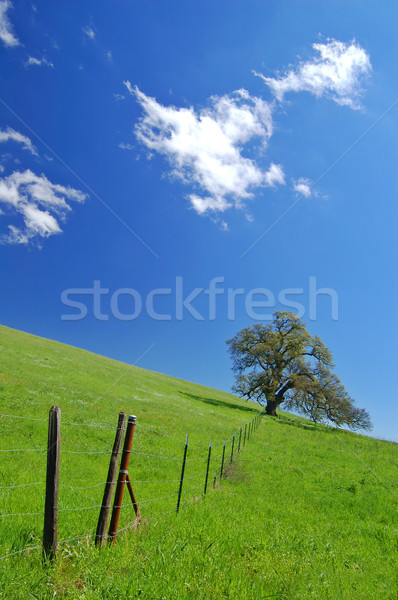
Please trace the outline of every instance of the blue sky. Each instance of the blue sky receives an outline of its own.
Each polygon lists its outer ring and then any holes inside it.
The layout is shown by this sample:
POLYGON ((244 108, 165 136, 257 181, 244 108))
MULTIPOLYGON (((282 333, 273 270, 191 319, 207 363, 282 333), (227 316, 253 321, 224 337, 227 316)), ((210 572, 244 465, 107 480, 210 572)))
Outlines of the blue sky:
POLYGON ((2 324, 61 341, 146 368, 229 391, 234 380, 224 340, 257 320, 267 321, 276 308, 299 311, 312 333, 319 335, 334 354, 337 373, 359 406, 371 411, 375 436, 398 440, 395 378, 397 359, 396 275, 397 175, 397 3, 358 2, 228 1, 26 2, 0 2, 0 231, 1 275, 0 312, 2 324))

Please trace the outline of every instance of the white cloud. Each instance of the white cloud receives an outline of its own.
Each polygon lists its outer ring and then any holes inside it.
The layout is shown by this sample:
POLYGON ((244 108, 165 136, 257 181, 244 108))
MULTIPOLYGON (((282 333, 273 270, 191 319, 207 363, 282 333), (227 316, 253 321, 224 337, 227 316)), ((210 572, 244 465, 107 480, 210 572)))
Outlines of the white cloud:
POLYGON ((134 95, 135 91, 132 87, 130 82, 129 80, 125 80, 124 82, 123 80, 123 86, 124 84, 127 90, 128 90, 130 94, 134 95))
POLYGON ((120 143, 119 143, 118 147, 124 150, 128 150, 130 151, 134 149, 133 145, 132 145, 128 143, 122 143, 124 142, 120 143))
POLYGON ((114 93, 113 95, 116 101, 120 101, 125 99, 125 96, 119 93, 114 93))
POLYGON ((303 196, 307 198, 311 196, 313 193, 311 188, 312 184, 312 183, 309 179, 305 178, 301 178, 296 181, 293 182, 293 187, 294 191, 303 196))
POLYGON ((220 197, 219 198, 207 197, 203 198, 194 194, 190 194, 189 198, 192 208, 199 214, 203 214, 208 211, 223 212, 231 206, 224 198, 220 197))
POLYGON ((11 128, 7 128, 6 130, 0 130, 0 142, 7 142, 10 140, 15 141, 22 144, 24 149, 30 151, 33 155, 37 155, 37 151, 31 141, 28 137, 11 128))
POLYGON ((7 10, 12 7, 12 3, 8 0, 2 0, 0 3, 0 38, 6 47, 14 47, 20 45, 20 43, 13 31, 13 28, 6 14, 7 10))
POLYGON ((16 171, 9 176, 0 178, 0 203, 8 214, 22 216, 23 226, 8 225, 9 233, 0 237, 0 243, 13 243, 26 244, 39 238, 46 238, 62 231, 59 223, 65 221, 67 213, 72 211, 68 201, 84 202, 87 196, 80 191, 70 187, 54 184, 43 175, 38 176, 30 170, 16 171))
POLYGON ((147 96, 136 87, 132 87, 128 80, 124 84, 129 92, 133 94, 145 112, 135 128, 136 136, 146 147, 167 156, 173 168, 172 174, 186 183, 201 188, 205 195, 200 197, 196 192, 189 195, 190 204, 199 215, 208 212, 222 212, 232 206, 243 208, 242 201, 253 196, 252 189, 261 186, 273 186, 277 183, 284 183, 283 171, 279 165, 271 165, 269 172, 262 171, 255 161, 242 155, 242 147, 254 138, 259 138, 265 147, 273 132, 272 105, 259 98, 250 96, 246 90, 239 90, 230 95, 211 98, 211 107, 197 112, 192 108, 181 108, 161 105, 153 98, 147 96))
POLYGON ((108 61, 108 62, 112 63, 113 61, 113 55, 111 51, 110 50, 106 53, 106 57, 108 61))
POLYGON ((83 33, 91 40, 94 40, 95 36, 96 35, 94 30, 90 27, 86 26, 87 27, 82 28, 83 33))
POLYGON ((45 58, 38 59, 34 57, 29 56, 26 62, 25 63, 26 66, 47 66, 53 68, 54 68, 54 64, 45 58))
POLYGON ((284 185, 285 183, 285 177, 282 166, 272 163, 271 164, 268 170, 265 174, 265 180, 268 186, 273 187, 277 186, 275 184, 284 185))
POLYGON ((287 71, 284 75, 276 78, 268 77, 258 73, 254 72, 257 76, 261 77, 270 88, 278 100, 282 101, 287 92, 308 91, 317 97, 326 96, 331 98, 338 104, 348 106, 353 109, 360 109, 361 83, 363 78, 370 73, 372 67, 369 56, 363 48, 353 40, 349 45, 333 39, 324 44, 320 43, 313 44, 313 49, 320 54, 311 61, 301 62, 296 69, 287 71))

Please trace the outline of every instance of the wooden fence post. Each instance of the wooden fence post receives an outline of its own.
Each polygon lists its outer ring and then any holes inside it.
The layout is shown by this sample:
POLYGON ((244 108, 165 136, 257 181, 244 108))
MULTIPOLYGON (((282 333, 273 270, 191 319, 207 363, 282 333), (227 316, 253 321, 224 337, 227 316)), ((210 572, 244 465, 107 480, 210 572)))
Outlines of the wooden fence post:
POLYGON ((52 406, 49 415, 47 458, 46 491, 45 502, 44 527, 43 536, 43 559, 52 561, 55 558, 57 549, 58 502, 59 488, 59 467, 60 445, 60 430, 61 412, 60 407, 52 406))
POLYGON ((126 414, 120 411, 119 415, 117 428, 109 466, 108 473, 99 516, 95 539, 95 545, 102 547, 105 542, 110 513, 117 474, 118 464, 118 460, 122 446, 126 423, 126 414))
POLYGON ((184 475, 185 469, 185 465, 188 447, 188 442, 189 436, 187 433, 186 440, 184 450, 182 466, 180 481, 178 496, 177 506, 176 511, 178 514, 179 510, 181 497, 183 484, 184 475))
POLYGON ((114 502, 111 520, 108 535, 108 539, 110 543, 114 544, 116 539, 123 498, 124 489, 128 473, 128 467, 133 437, 136 421, 136 417, 130 414, 128 421, 124 443, 123 450, 114 502))
POLYGON ((209 449, 208 453, 207 466, 205 482, 204 491, 204 495, 206 495, 208 480, 209 470, 211 457, 212 441, 213 440, 210 440, 209 449))

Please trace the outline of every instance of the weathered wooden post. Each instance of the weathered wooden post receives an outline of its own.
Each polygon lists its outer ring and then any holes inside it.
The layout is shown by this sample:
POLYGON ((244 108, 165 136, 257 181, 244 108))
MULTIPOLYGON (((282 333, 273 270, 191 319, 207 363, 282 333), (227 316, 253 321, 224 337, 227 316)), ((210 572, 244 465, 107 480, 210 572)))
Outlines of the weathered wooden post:
POLYGON ((52 561, 56 556, 57 544, 58 506, 59 484, 59 468, 60 446, 60 430, 61 412, 60 407, 52 406, 49 415, 47 459, 46 489, 43 540, 43 559, 52 561))
POLYGON ((104 545, 106 538, 106 534, 109 521, 110 512, 117 474, 118 461, 123 442, 123 438, 126 426, 126 414, 120 411, 119 415, 117 428, 109 466, 108 473, 99 516, 95 539, 95 544, 101 547, 104 545))
POLYGON ((114 544, 116 539, 121 507, 122 507, 123 495, 128 473, 128 467, 134 431, 136 423, 136 417, 133 415, 129 415, 124 443, 122 456, 117 484, 111 520, 108 535, 109 542, 114 544))

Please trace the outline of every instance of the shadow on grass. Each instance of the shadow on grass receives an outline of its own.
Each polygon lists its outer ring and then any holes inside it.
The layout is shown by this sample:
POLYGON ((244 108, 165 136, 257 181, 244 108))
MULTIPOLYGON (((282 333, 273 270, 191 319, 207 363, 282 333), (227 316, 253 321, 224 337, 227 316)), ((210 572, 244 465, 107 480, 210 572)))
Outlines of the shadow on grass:
POLYGON ((186 392, 179 391, 178 393, 185 397, 191 398, 191 399, 199 401, 215 406, 225 407, 251 413, 257 414, 258 410, 254 408, 247 407, 217 399, 205 397, 190 393, 186 392))
POLYGON ((276 417, 271 417, 274 421, 282 424, 300 428, 307 430, 316 431, 321 431, 329 433, 334 433, 336 429, 321 423, 316 423, 309 421, 301 420, 300 421, 298 417, 294 418, 290 418, 284 415, 279 415, 276 417))

